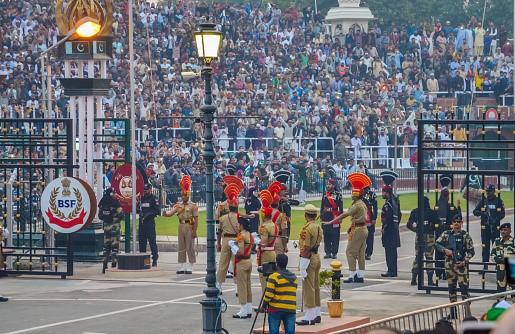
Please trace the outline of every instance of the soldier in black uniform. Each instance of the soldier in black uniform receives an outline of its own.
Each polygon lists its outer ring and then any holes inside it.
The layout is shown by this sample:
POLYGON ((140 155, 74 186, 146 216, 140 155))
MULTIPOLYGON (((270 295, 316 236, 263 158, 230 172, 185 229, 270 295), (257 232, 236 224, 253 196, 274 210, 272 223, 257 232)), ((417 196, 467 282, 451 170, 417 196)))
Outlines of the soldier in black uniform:
POLYGON ((368 234, 366 242, 366 252, 365 259, 370 260, 373 253, 374 241, 375 227, 378 211, 377 197, 375 193, 371 190, 370 186, 365 188, 364 189, 364 193, 361 198, 367 207, 367 218, 366 225, 368 230, 368 234))
POLYGON ((158 199, 152 193, 152 186, 149 184, 145 184, 144 189, 144 195, 139 202, 138 211, 140 220, 139 223, 139 250, 141 254, 146 252, 147 239, 150 246, 152 257, 152 266, 157 266, 158 252, 156 238, 155 217, 160 214, 160 207, 158 199))
POLYGON ((339 247, 340 230, 341 222, 339 221, 332 224, 323 223, 331 221, 343 213, 343 202, 341 193, 337 192, 335 189, 335 179, 330 179, 327 184, 327 190, 322 199, 320 213, 321 220, 323 229, 324 247, 325 254, 324 259, 332 258, 336 259, 339 247))
MULTIPOLYGON (((436 211, 431 209, 428 197, 424 197, 424 203, 423 210, 424 218, 422 230, 423 235, 422 242, 422 258, 432 261, 434 257, 435 243, 435 226, 440 223, 440 219, 436 211)), ((415 245, 416 257, 413 263, 412 270, 412 276, 411 285, 417 285, 418 267, 418 259, 419 249, 418 245, 419 241, 417 233, 415 241, 415 245)), ((411 211, 407 226, 408 229, 416 233, 418 228, 418 207, 411 211)), ((433 280, 434 272, 432 269, 427 269, 428 285, 435 285, 433 280)), ((433 268, 434 264, 432 263, 427 263, 427 268, 433 268)))
POLYGON ((397 197, 393 193, 393 189, 391 185, 398 176, 395 172, 386 171, 381 173, 385 185, 382 189, 382 196, 386 203, 383 205, 381 214, 382 228, 382 243, 385 250, 385 254, 388 271, 380 275, 383 277, 397 277, 397 248, 400 247, 400 237, 399 226, 402 214, 400 208, 400 203, 397 197))
MULTIPOLYGON (((496 239, 500 237, 500 222, 505 216, 505 209, 504 204, 500 196, 495 196, 495 185, 489 185, 486 190, 486 197, 483 197, 482 199, 473 211, 474 216, 481 217, 481 228, 482 250, 482 261, 486 263, 489 262, 490 256, 490 246, 496 239)), ((484 269, 488 269, 486 265, 484 269)))

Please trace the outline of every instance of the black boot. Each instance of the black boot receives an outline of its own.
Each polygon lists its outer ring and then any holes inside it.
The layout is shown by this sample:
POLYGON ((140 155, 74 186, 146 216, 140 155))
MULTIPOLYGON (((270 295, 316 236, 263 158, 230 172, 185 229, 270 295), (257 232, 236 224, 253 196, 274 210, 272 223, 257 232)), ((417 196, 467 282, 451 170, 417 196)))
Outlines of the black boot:
POLYGON ((157 267, 157 260, 153 260, 152 263, 152 267, 157 267))
POLYGON ((116 262, 112 262, 111 266, 112 268, 116 268, 117 267, 117 263, 116 262))
POLYGON ((436 284, 434 280, 433 279, 433 275, 435 274, 431 273, 428 273, 428 285, 431 286, 436 286, 436 284))
POLYGON ((107 261, 104 261, 103 264, 102 274, 105 274, 106 270, 108 266, 107 261))
POLYGON ((417 274, 412 274, 411 285, 413 286, 417 285, 417 274))

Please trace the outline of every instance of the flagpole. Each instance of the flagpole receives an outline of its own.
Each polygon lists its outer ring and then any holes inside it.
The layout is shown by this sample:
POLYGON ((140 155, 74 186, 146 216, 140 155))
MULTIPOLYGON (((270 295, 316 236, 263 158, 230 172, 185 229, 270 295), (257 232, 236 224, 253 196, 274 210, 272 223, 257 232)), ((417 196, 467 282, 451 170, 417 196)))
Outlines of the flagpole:
POLYGON ((136 163, 136 156, 137 152, 136 147, 135 129, 136 125, 135 120, 135 94, 134 90, 135 86, 134 73, 135 68, 134 61, 134 48, 133 31, 134 27, 133 16, 133 0, 128 0, 129 12, 129 59, 130 71, 129 75, 130 79, 130 128, 131 148, 130 152, 125 152, 131 155, 131 161, 132 165, 131 169, 132 175, 131 174, 132 182, 132 214, 131 218, 132 222, 132 254, 136 253, 137 246, 136 241, 136 192, 137 188, 136 163))

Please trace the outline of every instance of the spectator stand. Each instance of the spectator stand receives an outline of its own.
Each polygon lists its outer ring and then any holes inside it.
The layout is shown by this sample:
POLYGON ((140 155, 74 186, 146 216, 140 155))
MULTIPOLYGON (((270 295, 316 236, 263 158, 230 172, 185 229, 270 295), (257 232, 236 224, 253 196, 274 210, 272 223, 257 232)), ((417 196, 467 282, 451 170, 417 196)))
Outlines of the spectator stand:
MULTIPOLYGON (((418 134, 418 157, 419 163, 417 167, 418 181, 418 207, 423 207, 423 198, 433 192, 437 203, 441 187, 438 176, 445 174, 450 176, 451 182, 449 186, 451 211, 455 209, 458 196, 466 200, 467 206, 465 230, 469 231, 473 228, 480 228, 480 224, 471 224, 472 211, 478 201, 485 197, 485 188, 490 184, 495 184, 497 195, 504 199, 507 191, 513 190, 513 183, 515 176, 515 171, 513 165, 513 157, 515 146, 515 120, 502 121, 498 120, 500 115, 498 110, 497 120, 487 120, 485 111, 482 120, 470 120, 470 111, 466 115, 468 120, 419 120, 419 126, 426 129, 430 126, 436 133, 427 132, 418 134), (479 175, 483 189, 479 191, 481 198, 474 198, 470 195, 466 196, 458 191, 463 183, 463 179, 468 180, 471 174, 479 175), (451 168, 447 162, 453 154, 465 157, 465 164, 451 168), (456 141, 459 131, 458 127, 462 127, 467 135, 463 138, 459 138, 460 147, 445 145, 446 141, 456 141), (442 132, 449 133, 451 137, 443 137, 442 132), (423 188, 426 181, 427 191, 423 188)), ((490 293, 495 292, 492 286, 488 287, 485 278, 487 274, 495 273, 495 263, 476 261, 468 262, 469 286, 471 292, 490 293)), ((426 285, 424 278, 428 263, 435 263, 435 269, 442 269, 436 260, 422 260, 424 244, 419 243, 418 269, 418 288, 429 293, 434 290, 441 291, 446 291, 447 287, 442 285, 442 281, 437 279, 436 286, 426 285)), ((423 240, 422 231, 423 224, 418 224, 418 240, 423 240)), ((423 210, 419 210, 419 216, 418 221, 424 221, 423 210)))

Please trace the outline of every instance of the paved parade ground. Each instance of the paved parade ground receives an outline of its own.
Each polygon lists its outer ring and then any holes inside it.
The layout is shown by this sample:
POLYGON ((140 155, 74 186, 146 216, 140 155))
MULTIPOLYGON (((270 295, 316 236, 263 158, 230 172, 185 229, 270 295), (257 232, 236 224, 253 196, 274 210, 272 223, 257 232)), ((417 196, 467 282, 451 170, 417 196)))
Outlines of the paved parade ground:
MULTIPOLYGON (((173 252, 160 252, 159 267, 164 271, 161 277, 141 279, 112 279, 101 274, 101 264, 76 263, 74 275, 66 279, 28 276, 2 278, 0 282, 1 293, 11 298, 9 302, 0 304, 0 333, 202 333, 202 314, 199 302, 203 297, 206 252, 200 253, 192 275, 176 275, 177 265, 177 254, 173 252)), ((426 307, 448 303, 447 292, 434 292, 430 295, 410 285, 411 267, 414 257, 414 232, 401 232, 402 246, 399 250, 399 277, 384 279, 379 274, 386 271, 384 249, 381 245, 380 237, 376 235, 374 254, 371 261, 367 261, 365 284, 342 284, 342 298, 346 300, 343 314, 369 316, 372 321, 426 307)), ((248 333, 253 320, 232 319, 232 315, 240 309, 232 282, 224 285, 223 297, 229 306, 223 316, 223 327, 231 333, 248 333)), ((254 305, 258 304, 260 296, 259 281, 255 269, 252 281, 254 305)), ((491 300, 473 304, 474 315, 479 316, 492 305, 491 300)), ((471 234, 476 246, 475 260, 480 260, 480 245, 479 230, 475 228, 471 234)), ((290 270, 297 272, 298 252, 290 246, 290 270)), ((347 267, 344 255, 346 241, 342 241, 338 258, 347 267)), ((328 269, 331 260, 323 260, 322 269, 328 269)), ((471 277, 472 285, 479 284, 479 276, 471 277)), ((301 288, 298 292, 298 307, 300 310, 301 288)), ((263 323, 261 315, 256 326, 263 323)), ((327 311, 323 301, 322 311, 327 311)), ((493 283, 486 284, 493 289, 493 283)), ((508 222, 513 217, 506 217, 508 222)))

